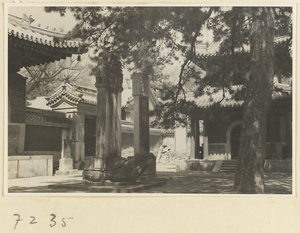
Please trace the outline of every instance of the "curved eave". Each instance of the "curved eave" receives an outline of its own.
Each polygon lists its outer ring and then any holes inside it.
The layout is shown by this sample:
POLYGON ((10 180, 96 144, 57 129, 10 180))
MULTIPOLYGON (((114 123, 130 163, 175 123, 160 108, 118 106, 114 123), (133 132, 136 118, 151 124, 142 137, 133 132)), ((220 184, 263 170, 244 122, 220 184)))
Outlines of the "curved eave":
POLYGON ((97 101, 85 99, 84 98, 79 102, 82 103, 96 106, 97 105, 97 101))
POLYGON ((67 44, 59 43, 61 44, 56 44, 50 41, 49 42, 41 40, 38 40, 38 38, 28 37, 13 33, 9 33, 8 38, 8 54, 9 64, 14 66, 19 69, 23 67, 28 67, 48 63, 63 59, 70 57, 74 54, 80 54, 79 49, 80 44, 67 44))
POLYGON ((56 43, 50 40, 48 42, 46 39, 30 36, 27 34, 22 33, 14 32, 14 30, 9 30, 8 28, 8 35, 12 37, 20 39, 26 41, 33 42, 36 44, 44 45, 56 48, 63 48, 78 49, 80 45, 80 43, 79 42, 71 41, 67 41, 56 43))
POLYGON ((51 100, 47 101, 49 102, 46 104, 52 108, 56 108, 64 103, 65 103, 69 105, 74 107, 77 106, 80 101, 81 100, 72 100, 64 96, 61 97, 56 99, 51 100))

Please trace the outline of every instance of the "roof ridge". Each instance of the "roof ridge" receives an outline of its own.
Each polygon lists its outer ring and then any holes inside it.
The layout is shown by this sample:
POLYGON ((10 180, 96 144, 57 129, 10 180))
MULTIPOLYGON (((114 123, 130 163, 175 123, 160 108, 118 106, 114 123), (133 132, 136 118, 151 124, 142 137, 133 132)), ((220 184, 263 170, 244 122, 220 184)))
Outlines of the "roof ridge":
POLYGON ((26 24, 22 23, 25 22, 24 18, 22 18, 20 17, 9 13, 8 15, 8 19, 9 23, 18 25, 25 29, 32 30, 34 30, 33 29, 42 34, 43 33, 44 33, 49 36, 52 36, 61 37, 61 38, 66 36, 66 33, 60 32, 55 30, 51 30, 47 28, 44 28, 30 24, 26 24))
POLYGON ((81 42, 75 41, 68 41, 58 42, 54 42, 54 40, 49 40, 32 36, 31 34, 31 36, 28 34, 16 32, 15 31, 14 29, 8 29, 8 35, 13 36, 17 38, 45 45, 53 47, 64 48, 72 47, 73 48, 78 48, 81 44, 81 42))

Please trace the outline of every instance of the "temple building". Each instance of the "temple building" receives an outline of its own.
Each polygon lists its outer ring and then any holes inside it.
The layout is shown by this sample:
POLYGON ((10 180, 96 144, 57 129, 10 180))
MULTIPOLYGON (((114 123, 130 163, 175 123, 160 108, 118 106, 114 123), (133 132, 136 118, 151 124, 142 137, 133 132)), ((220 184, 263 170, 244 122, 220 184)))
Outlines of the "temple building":
MULTIPOLYGON (((97 89, 72 84, 67 81, 58 87, 50 97, 38 97, 36 102, 30 101, 32 105, 26 106, 26 79, 18 73, 22 67, 28 67, 53 62, 79 53, 79 43, 63 41, 65 34, 56 30, 33 25, 31 19, 25 15, 21 18, 8 14, 8 134, 8 178, 18 178, 36 176, 51 175, 56 173, 65 174, 87 166, 95 155, 96 139, 95 140, 97 89)), ((122 157, 133 156, 133 104, 132 89, 125 89, 122 94, 122 157)), ((164 139, 172 135, 161 130, 150 128, 150 151, 156 154, 164 139)), ((158 102, 150 92, 149 111, 150 123, 154 116, 154 107, 158 102)))
MULTIPOLYGON (((234 94, 243 86, 232 86, 230 89, 226 88, 224 92, 226 97, 223 97, 223 90, 219 88, 207 87, 205 94, 198 97, 189 96, 188 100, 195 104, 196 108, 191 114, 191 130, 192 138, 200 138, 200 140, 195 140, 191 145, 191 157, 212 160, 234 160, 238 159, 239 142, 241 126, 243 100, 239 99, 234 99, 234 94)), ((292 157, 291 150, 292 128, 292 103, 291 86, 287 84, 275 83, 272 98, 272 102, 269 110, 268 117, 266 155, 266 159, 284 159, 292 157)))
MULTIPOLYGON (((186 114, 190 120, 189 131, 182 128, 180 134, 175 133, 175 137, 179 135, 182 139, 184 150, 189 152, 190 160, 215 161, 220 161, 219 171, 223 161, 233 161, 228 165, 236 168, 239 150, 239 142, 241 129, 242 111, 244 101, 243 96, 244 89, 242 82, 233 84, 228 87, 218 86, 204 86, 202 94, 196 96, 193 92, 187 94, 186 100, 192 107, 186 114), (186 137, 190 133, 190 140, 183 141, 186 137)), ((265 164, 265 169, 272 167, 273 171, 291 171, 292 165, 292 78, 285 78, 284 83, 279 76, 274 76, 273 83, 274 81, 271 105, 268 112, 267 125, 265 164)), ((216 61, 222 64, 222 59, 226 59, 226 55, 218 55, 218 44, 213 43, 210 47, 204 48, 199 48, 199 54, 194 62, 195 66, 210 75, 215 71, 216 61)), ((275 46, 288 41, 286 37, 275 38, 275 46)), ((241 56, 249 56, 249 48, 245 49, 247 50, 237 54, 241 56)))
MULTIPOLYGON (((8 94, 7 98, 8 110, 8 143, 7 147, 8 155, 8 178, 21 177, 28 177, 38 175, 52 175, 53 159, 48 153, 42 154, 39 153, 28 155, 25 152, 28 146, 26 134, 31 130, 27 128, 32 124, 40 124, 41 127, 46 127, 50 125, 56 129, 52 132, 54 137, 58 135, 61 128, 68 127, 69 121, 63 117, 61 113, 46 113, 42 111, 36 112, 27 109, 25 105, 26 101, 26 78, 18 74, 22 67, 28 67, 52 62, 57 60, 64 59, 78 53, 79 43, 61 40, 66 35, 60 32, 32 25, 33 19, 24 14, 23 18, 8 14, 8 75, 7 79, 8 87, 8 94)), ((53 141, 46 145, 51 148, 53 141)))

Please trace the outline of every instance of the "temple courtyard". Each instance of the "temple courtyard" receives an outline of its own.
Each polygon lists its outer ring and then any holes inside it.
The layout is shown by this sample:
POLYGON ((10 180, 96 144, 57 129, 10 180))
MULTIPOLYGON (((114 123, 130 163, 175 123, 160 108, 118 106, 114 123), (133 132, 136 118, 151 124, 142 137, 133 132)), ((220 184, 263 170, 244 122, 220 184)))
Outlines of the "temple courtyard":
MULTIPOLYGON (((102 193, 133 193, 146 194, 239 194, 233 190, 234 180, 234 173, 216 173, 200 171, 180 171, 176 172, 157 172, 156 179, 139 179, 136 183, 120 184, 107 183, 103 185, 94 186, 82 183, 82 176, 80 172, 64 176, 50 176, 26 178, 10 179, 8 181, 8 193, 23 193, 56 193, 60 194, 69 193, 76 193, 74 194, 87 193, 93 194, 102 193)), ((292 194, 292 173, 271 172, 265 174, 265 194, 292 194)))

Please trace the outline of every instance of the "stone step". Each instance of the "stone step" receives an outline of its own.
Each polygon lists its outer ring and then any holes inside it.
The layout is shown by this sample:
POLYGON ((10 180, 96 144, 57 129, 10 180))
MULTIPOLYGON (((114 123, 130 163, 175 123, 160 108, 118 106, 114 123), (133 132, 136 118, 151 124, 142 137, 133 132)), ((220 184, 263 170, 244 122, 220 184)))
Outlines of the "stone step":
POLYGON ((236 173, 236 170, 220 170, 220 172, 225 173, 236 173))
POLYGON ((223 161, 223 163, 232 164, 237 164, 239 162, 235 161, 223 161))
POLYGON ((235 171, 238 169, 236 168, 231 168, 221 167, 220 171, 221 170, 226 171, 224 170, 229 171, 235 171))
POLYGON ((222 166, 220 169, 226 170, 224 169, 229 170, 236 170, 237 169, 236 165, 235 167, 232 167, 222 166))
POLYGON ((237 169, 238 161, 236 160, 224 160, 220 168, 220 172, 229 173, 236 173, 237 169))
POLYGON ((163 172, 175 172, 177 171, 177 167, 176 164, 158 164, 160 163, 156 164, 156 171, 163 172))

